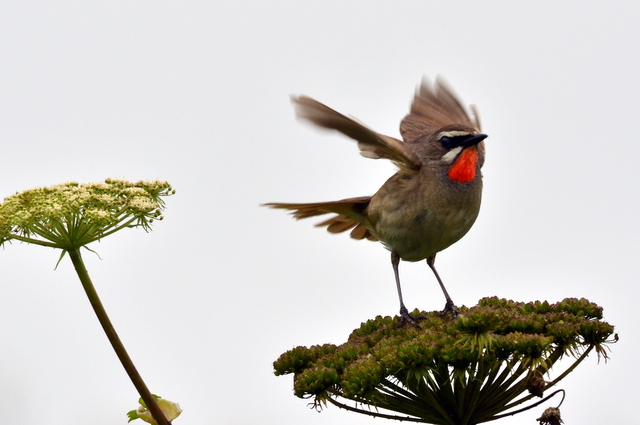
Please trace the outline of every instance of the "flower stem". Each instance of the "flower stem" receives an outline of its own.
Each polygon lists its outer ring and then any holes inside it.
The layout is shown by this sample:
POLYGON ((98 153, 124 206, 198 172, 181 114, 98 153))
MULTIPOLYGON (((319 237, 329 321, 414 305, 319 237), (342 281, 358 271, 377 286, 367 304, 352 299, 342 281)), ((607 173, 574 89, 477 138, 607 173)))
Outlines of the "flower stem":
POLYGON ((171 425, 164 415, 138 372, 116 332, 101 302, 82 259, 79 249, 74 248, 67 251, 70 257, 96 315, 112 346, 123 366, 140 395, 146 406, 158 425, 171 425))

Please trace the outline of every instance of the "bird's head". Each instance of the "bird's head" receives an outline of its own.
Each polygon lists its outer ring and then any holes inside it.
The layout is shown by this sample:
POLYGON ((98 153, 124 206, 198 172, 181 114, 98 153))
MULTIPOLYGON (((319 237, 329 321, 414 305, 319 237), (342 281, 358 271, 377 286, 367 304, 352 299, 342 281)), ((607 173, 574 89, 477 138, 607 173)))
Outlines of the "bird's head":
POLYGON ((442 128, 428 136, 425 144, 428 160, 439 168, 446 168, 446 175, 451 181, 459 183, 468 183, 474 180, 484 162, 485 150, 483 140, 488 136, 471 127, 460 125, 451 125, 442 128))

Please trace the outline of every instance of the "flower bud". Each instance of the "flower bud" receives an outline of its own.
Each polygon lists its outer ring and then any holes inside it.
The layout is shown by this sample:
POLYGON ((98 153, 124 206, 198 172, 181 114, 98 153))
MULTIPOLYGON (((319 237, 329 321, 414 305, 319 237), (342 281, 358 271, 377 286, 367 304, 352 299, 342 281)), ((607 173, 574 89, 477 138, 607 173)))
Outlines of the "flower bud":
MULTIPOLYGON (((153 394, 153 396, 156 400, 156 402, 168 421, 171 421, 176 418, 182 413, 182 409, 180 408, 179 404, 162 398, 153 394)), ((147 408, 142 399, 138 400, 141 405, 135 410, 128 412, 129 422, 135 419, 141 419, 144 421, 153 425, 157 425, 157 423, 147 408)))

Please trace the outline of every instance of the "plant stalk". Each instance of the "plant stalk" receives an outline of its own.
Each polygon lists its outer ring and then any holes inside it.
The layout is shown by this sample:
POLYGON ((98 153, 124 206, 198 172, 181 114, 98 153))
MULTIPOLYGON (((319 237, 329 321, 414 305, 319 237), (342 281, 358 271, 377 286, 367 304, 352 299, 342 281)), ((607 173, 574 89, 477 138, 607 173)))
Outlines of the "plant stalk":
POLYGON ((101 302, 82 259, 79 249, 74 248, 67 251, 71 259, 85 291, 97 317, 107 337, 120 361, 146 406, 158 425, 171 425, 170 421, 168 421, 141 377, 127 352, 109 318, 101 302))

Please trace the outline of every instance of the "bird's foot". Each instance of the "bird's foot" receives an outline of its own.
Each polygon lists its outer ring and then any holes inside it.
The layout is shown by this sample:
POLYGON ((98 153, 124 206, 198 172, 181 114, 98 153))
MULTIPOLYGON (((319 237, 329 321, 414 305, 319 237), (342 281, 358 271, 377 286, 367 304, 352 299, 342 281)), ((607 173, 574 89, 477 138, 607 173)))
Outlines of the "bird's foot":
POLYGON ((455 307, 455 306, 452 300, 448 300, 444 308, 440 314, 439 313, 440 318, 445 316, 450 312, 453 320, 454 319, 455 320, 460 313, 455 307))
POLYGON ((402 305, 400 311, 400 315, 399 322, 397 326, 399 329, 407 323, 414 327, 419 328, 417 321, 425 319, 425 317, 420 315, 415 317, 412 316, 404 305, 402 305))

